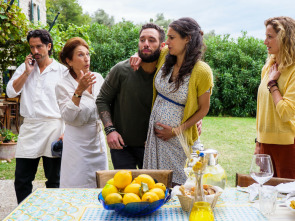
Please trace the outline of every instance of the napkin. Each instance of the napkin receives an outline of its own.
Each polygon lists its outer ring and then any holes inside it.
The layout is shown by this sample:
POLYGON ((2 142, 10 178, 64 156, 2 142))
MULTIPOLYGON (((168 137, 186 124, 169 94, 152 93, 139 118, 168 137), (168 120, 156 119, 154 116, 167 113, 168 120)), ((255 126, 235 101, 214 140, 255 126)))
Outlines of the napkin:
MULTIPOLYGON (((286 199, 295 196, 295 182, 292 182, 288 183, 283 183, 276 186, 276 190, 277 189, 279 193, 288 193, 288 195, 278 194, 278 197, 282 197, 283 199, 286 195, 286 199)), ((259 191, 259 184, 255 183, 245 188, 244 188, 237 186, 237 190, 247 192, 251 195, 249 195, 249 199, 252 203, 253 202, 258 199, 259 191)))
POLYGON ((249 194, 249 199, 252 203, 253 202, 258 199, 259 191, 259 184, 255 183, 253 183, 253 184, 245 188, 246 187, 243 187, 237 186, 237 190, 244 192, 250 193, 249 194))
POLYGON ((249 195, 249 199, 251 202, 255 202, 253 201, 257 200, 257 198, 259 194, 259 184, 255 183, 253 183, 253 184, 249 186, 246 188, 249 194, 251 195, 249 195))
POLYGON ((180 186, 178 186, 178 185, 174 187, 171 192, 171 198, 173 198, 177 195, 182 195, 181 191, 179 190, 180 186))
POLYGON ((288 193, 286 194, 290 193, 295 192, 295 182, 291 182, 287 183, 282 183, 276 186, 276 189, 279 191, 277 192, 284 193, 288 193))

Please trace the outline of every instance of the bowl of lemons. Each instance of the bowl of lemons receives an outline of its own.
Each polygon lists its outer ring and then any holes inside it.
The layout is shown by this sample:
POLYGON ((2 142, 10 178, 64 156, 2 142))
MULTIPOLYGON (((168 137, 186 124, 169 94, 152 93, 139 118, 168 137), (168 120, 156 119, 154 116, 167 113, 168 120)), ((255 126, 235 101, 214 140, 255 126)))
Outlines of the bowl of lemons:
POLYGON ((98 199, 106 210, 114 210, 119 214, 123 216, 130 217, 135 217, 144 216, 152 213, 159 209, 163 205, 171 199, 170 191, 163 183, 156 183, 154 179, 150 176, 146 174, 141 174, 137 177, 132 180, 132 176, 131 171, 125 170, 121 170, 116 173, 113 178, 108 181, 98 196, 98 199))

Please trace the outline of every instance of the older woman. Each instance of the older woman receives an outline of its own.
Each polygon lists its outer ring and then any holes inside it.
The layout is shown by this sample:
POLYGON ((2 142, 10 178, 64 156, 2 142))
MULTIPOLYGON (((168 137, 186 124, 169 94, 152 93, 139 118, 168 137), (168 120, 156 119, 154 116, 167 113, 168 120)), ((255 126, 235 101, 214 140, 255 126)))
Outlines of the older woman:
POLYGON ((106 151, 106 144, 104 135, 101 126, 95 101, 104 80, 100 74, 89 71, 90 63, 89 47, 85 41, 79 37, 75 37, 68 40, 65 45, 60 54, 60 61, 68 67, 68 74, 60 81, 56 87, 56 95, 61 114, 66 124, 63 141, 63 150, 61 168, 60 188, 70 187, 93 188, 97 187, 96 180, 96 176, 95 172, 98 170, 108 170, 108 163, 106 151))
POLYGON ((266 32, 266 37, 264 43, 267 47, 269 56, 265 65, 262 70, 261 81, 258 92, 257 103, 257 139, 255 153, 263 153, 271 156, 274 167, 274 176, 295 179, 295 168, 294 164, 295 154, 295 146, 294 142, 295 134, 295 20, 288 17, 276 17, 265 20, 266 32))
POLYGON ((189 145, 194 145, 198 138, 198 133, 196 123, 204 117, 208 112, 210 104, 210 97, 213 84, 213 79, 212 72, 209 66, 201 60, 205 47, 203 40, 203 33, 197 22, 191 18, 182 18, 173 22, 169 25, 166 44, 168 45, 169 52, 165 48, 163 57, 163 50, 158 63, 158 72, 155 77, 154 86, 154 103, 150 119, 148 135, 145 149, 144 162, 144 168, 149 169, 168 169, 173 170, 173 185, 184 183, 187 178, 183 170, 186 158, 186 156, 180 143, 174 131, 184 132, 188 140, 189 145))

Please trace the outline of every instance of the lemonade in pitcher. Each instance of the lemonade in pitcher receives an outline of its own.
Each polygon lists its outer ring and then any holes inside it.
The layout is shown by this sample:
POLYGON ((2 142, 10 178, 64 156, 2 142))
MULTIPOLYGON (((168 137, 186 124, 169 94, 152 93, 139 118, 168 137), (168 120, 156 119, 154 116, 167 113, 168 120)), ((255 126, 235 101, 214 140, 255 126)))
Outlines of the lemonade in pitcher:
POLYGON ((214 221, 214 216, 210 203, 206 202, 195 202, 193 205, 189 218, 189 221, 214 221))

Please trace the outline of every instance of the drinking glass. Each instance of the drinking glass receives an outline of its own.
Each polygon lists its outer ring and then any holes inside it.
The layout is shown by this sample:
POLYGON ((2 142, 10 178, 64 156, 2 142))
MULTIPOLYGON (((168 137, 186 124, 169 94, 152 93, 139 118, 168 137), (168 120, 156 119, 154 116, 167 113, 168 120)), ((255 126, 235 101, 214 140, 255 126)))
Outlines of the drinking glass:
POLYGON ((272 178, 273 174, 273 167, 271 159, 269 155, 265 154, 257 154, 253 156, 250 170, 250 174, 253 179, 260 185, 259 190, 259 203, 261 212, 267 212, 263 205, 262 205, 265 201, 262 195, 262 188, 263 184, 272 178))
POLYGON ((277 195, 278 192, 276 188, 277 187, 264 185, 261 189, 259 197, 259 205, 261 213, 267 216, 268 216, 274 213, 276 209, 277 195))
POLYGON ((264 183, 271 179, 273 175, 273 167, 271 159, 269 155, 265 154, 255 154, 252 159, 252 162, 250 170, 250 174, 253 179, 260 185, 260 190, 264 183))

